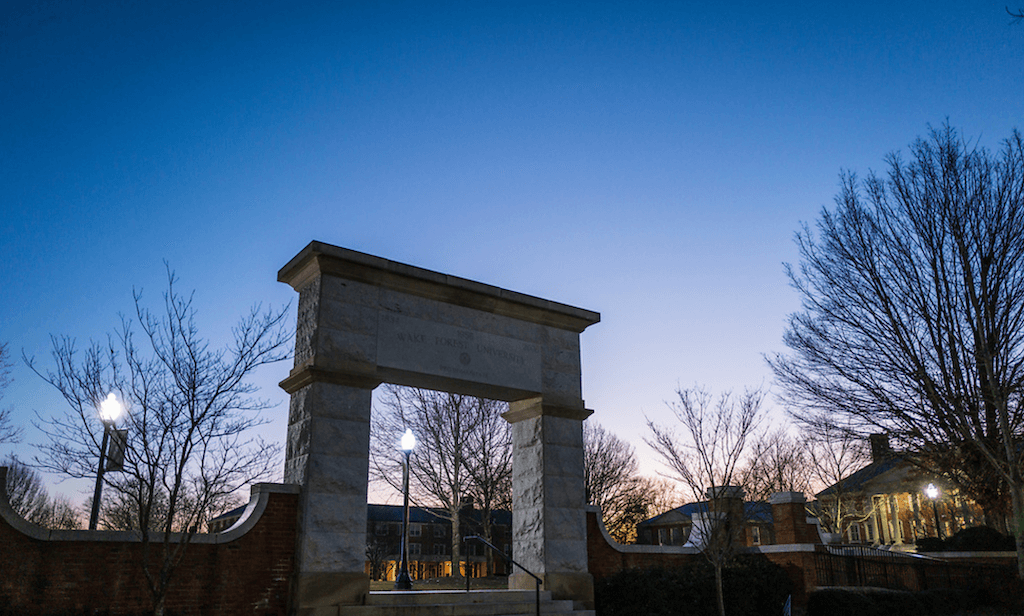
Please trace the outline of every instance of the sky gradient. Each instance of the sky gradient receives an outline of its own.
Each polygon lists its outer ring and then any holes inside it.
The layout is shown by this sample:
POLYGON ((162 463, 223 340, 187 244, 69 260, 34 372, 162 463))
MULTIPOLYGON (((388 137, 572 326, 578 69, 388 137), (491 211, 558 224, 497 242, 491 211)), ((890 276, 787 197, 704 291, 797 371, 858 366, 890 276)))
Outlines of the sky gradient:
MULTIPOLYGON (((645 415, 666 423, 675 387, 703 383, 714 391, 772 384, 763 354, 781 351, 786 316, 800 307, 781 265, 796 260, 793 233, 833 200, 840 170, 884 170, 884 157, 946 121, 983 146, 995 149, 1024 118, 1024 24, 1012 25, 1001 2, 728 3, 510 2, 209 3, 17 2, 0 10, 0 185, 4 186, 0 224, 0 339, 49 368, 50 334, 101 341, 132 308, 133 287, 153 306, 163 291, 165 259, 196 297, 202 331, 216 342, 252 303, 295 308, 295 294, 275 273, 312 239, 600 312, 603 320, 582 334, 584 397, 596 420, 635 445, 647 472, 658 469, 643 441, 645 415)), ((41 436, 28 424, 34 414, 61 412, 63 400, 19 361, 3 401, 27 430, 24 444, 0 449, 30 459, 41 436)), ((259 374, 263 395, 278 402, 268 434, 283 443, 287 397, 276 385, 291 367, 281 364, 259 374)))

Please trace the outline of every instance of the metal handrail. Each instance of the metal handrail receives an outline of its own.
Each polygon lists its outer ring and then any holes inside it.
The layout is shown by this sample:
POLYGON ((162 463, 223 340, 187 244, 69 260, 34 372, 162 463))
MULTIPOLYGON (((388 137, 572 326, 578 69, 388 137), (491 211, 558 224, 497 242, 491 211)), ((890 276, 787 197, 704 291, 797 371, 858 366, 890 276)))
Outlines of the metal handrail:
MULTIPOLYGON (((511 564, 516 566, 535 580, 535 602, 536 616, 540 616, 540 588, 542 581, 540 577, 528 570, 481 536, 471 535, 463 538, 464 543, 468 543, 471 540, 476 540, 484 544, 511 564)), ((470 578, 469 555, 467 552, 466 567, 466 588, 467 594, 470 590, 470 578)))

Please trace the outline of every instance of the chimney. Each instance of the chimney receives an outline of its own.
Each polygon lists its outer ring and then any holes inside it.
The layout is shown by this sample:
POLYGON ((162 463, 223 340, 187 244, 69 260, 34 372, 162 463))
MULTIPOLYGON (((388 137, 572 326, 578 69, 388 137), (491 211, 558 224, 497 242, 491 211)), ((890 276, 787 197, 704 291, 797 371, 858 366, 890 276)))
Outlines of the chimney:
POLYGON ((891 458, 893 454, 889 441, 888 435, 884 433, 878 433, 869 435, 869 440, 871 451, 872 462, 877 463, 891 458))

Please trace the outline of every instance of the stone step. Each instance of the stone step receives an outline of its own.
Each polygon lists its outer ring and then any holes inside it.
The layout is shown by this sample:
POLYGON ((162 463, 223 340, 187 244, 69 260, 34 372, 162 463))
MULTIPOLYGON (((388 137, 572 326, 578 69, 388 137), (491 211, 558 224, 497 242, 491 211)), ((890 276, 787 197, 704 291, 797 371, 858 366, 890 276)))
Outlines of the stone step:
MULTIPOLYGON (((461 590, 431 590, 389 591, 369 592, 367 605, 425 604, 451 604, 534 601, 536 590, 516 590, 490 589, 488 590, 472 590, 468 592, 461 590)), ((541 590, 539 599, 543 602, 552 600, 550 591, 541 590)))
MULTIPOLYGON (((339 612, 339 616, 518 616, 534 614, 536 610, 535 590, 487 590, 483 591, 405 591, 371 592, 365 606, 342 606, 339 612)), ((574 602, 570 600, 551 600, 550 592, 542 591, 540 609, 543 616, 595 616, 592 610, 574 610, 574 602)))

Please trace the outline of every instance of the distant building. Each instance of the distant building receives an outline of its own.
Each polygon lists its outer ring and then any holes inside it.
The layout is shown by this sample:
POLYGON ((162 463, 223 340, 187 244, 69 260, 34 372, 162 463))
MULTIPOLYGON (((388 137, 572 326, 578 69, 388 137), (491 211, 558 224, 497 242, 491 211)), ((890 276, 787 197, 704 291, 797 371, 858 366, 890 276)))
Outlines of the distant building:
POLYGON ((240 519, 244 512, 247 505, 243 505, 224 513, 210 520, 207 526, 207 533, 219 533, 224 531, 232 526, 240 519))
MULTIPOLYGON (((637 527, 637 543, 648 545, 685 545, 689 539, 692 528, 692 514, 708 511, 708 502, 699 502, 686 504, 639 523, 637 527)), ((775 544, 772 506, 763 502, 744 502, 744 509, 746 546, 775 544)))
MULTIPOLYGON (((444 509, 410 507, 409 548, 409 571, 412 579, 451 576, 452 524, 445 516, 444 509)), ((400 562, 400 552, 403 512, 402 506, 370 504, 368 508, 367 527, 367 552, 366 573, 373 579, 395 580, 400 562)), ((491 543, 508 555, 512 557, 511 511, 492 511, 491 515, 492 535, 491 543)), ((458 574, 463 575, 467 558, 470 565, 470 574, 475 577, 485 576, 488 550, 477 541, 462 544, 463 569, 458 574)), ((460 513, 462 536, 482 534, 482 512, 467 506, 460 513)), ((499 575, 508 575, 508 568, 503 559, 495 555, 493 561, 494 572, 499 575)))
MULTIPOLYGON (((444 509, 410 507, 409 548, 409 568, 412 579, 451 576, 451 521, 445 517, 444 509)), ((373 579, 395 580, 399 566, 403 511, 402 505, 369 504, 367 512, 367 554, 366 572, 373 579)), ((512 557, 511 512, 501 510, 491 512, 492 536, 491 542, 508 556, 512 557)), ((485 575, 489 551, 477 541, 463 543, 461 576, 464 572, 467 555, 470 565, 470 573, 474 578, 485 575)), ((462 536, 482 534, 481 512, 469 505, 461 511, 462 536)), ((209 522, 209 533, 224 532, 240 519, 246 508, 242 506, 216 517, 209 522)), ((500 556, 493 555, 493 572, 498 575, 508 575, 508 566, 500 556)))
POLYGON ((982 509, 972 500, 960 494, 959 489, 943 478, 926 472, 913 464, 907 456, 892 451, 886 436, 878 434, 871 437, 872 462, 843 480, 818 493, 817 513, 825 525, 831 525, 836 499, 840 498, 844 510, 850 512, 852 518, 841 539, 844 543, 901 546, 914 544, 918 538, 939 536, 948 537, 963 528, 981 524, 983 517, 982 509), (930 483, 939 488, 939 497, 933 502, 924 491, 930 483))

